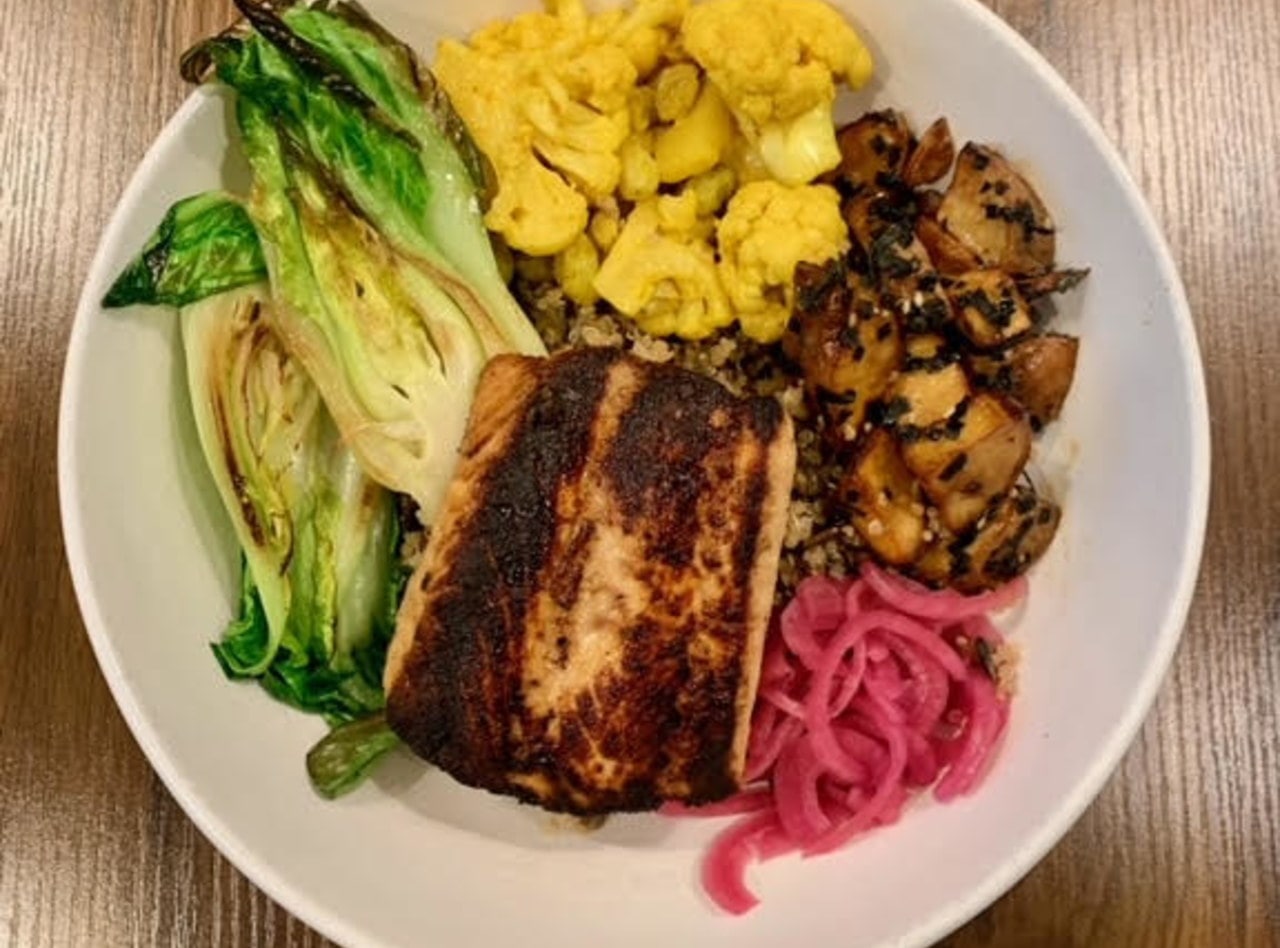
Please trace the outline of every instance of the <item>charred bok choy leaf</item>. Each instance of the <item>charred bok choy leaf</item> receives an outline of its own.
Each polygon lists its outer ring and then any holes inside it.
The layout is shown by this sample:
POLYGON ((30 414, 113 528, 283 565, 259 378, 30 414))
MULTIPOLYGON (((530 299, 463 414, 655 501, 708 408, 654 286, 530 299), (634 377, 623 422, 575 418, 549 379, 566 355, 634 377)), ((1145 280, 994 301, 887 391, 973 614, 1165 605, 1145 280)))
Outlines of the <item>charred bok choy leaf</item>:
POLYGON ((237 109, 244 147, 255 175, 250 207, 265 247, 275 295, 277 325, 287 344, 315 381, 340 429, 370 476, 393 489, 413 497, 427 522, 433 518, 452 473, 472 393, 488 354, 464 313, 417 262, 394 251, 380 233, 350 210, 306 153, 292 148, 252 100, 240 98, 237 109))
MULTIPOLYGON (((339 725, 375 716, 383 706, 381 675, 406 572, 397 561, 400 535, 392 494, 367 477, 342 442, 311 381, 273 330, 267 286, 251 261, 262 261, 255 232, 239 203, 227 194, 206 194, 178 203, 108 294, 105 305, 178 303, 189 393, 202 452, 243 551, 240 611, 212 650, 229 678, 257 678, 272 696, 339 725)), ((359 768, 340 779, 331 774, 325 787, 349 788, 371 763, 371 750, 389 744, 366 742, 359 768)))
POLYGON ((275 321, 288 346, 312 376, 345 439, 374 479, 415 499, 426 522, 433 519, 452 471, 475 381, 488 358, 504 352, 543 353, 544 346, 503 282, 482 220, 486 167, 445 99, 407 49, 350 6, 293 7, 279 13, 271 4, 241 0, 239 6, 257 32, 213 38, 184 56, 184 74, 193 79, 213 74, 239 93, 237 109, 243 144, 255 178, 248 208, 262 241, 276 304, 275 321))
POLYGON ((172 206, 141 252, 118 277, 103 300, 105 307, 127 306, 135 303, 181 307, 226 290, 266 280, 266 266, 253 224, 241 203, 225 193, 214 191, 183 199, 172 206))

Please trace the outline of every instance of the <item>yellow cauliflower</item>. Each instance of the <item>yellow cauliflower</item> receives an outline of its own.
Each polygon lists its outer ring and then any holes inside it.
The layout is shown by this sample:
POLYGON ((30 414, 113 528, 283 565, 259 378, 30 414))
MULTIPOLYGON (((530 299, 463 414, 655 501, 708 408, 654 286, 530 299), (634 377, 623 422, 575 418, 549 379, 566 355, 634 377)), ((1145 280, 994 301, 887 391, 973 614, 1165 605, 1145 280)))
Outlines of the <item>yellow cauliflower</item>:
POLYGON ((654 107, 658 119, 664 122, 672 122, 684 115, 692 108, 698 96, 700 88, 700 75, 696 66, 687 62, 680 62, 666 67, 658 73, 653 85, 654 107))
POLYGON ((660 180, 664 183, 676 183, 708 171, 717 165, 728 150, 734 135, 733 120, 720 95, 712 84, 705 82, 691 109, 672 124, 658 132, 654 142, 654 156, 660 180))
POLYGON ((616 200, 610 199, 602 204, 592 215, 588 228, 588 233, 598 249, 603 253, 607 253, 616 241, 620 233, 622 224, 621 215, 621 210, 616 200))
POLYGON ((487 25, 464 43, 447 39, 439 44, 433 70, 478 145, 494 165, 498 186, 485 223, 516 250, 535 255, 553 255, 569 247, 587 226, 591 209, 616 193, 624 168, 619 152, 632 127, 633 94, 639 80, 656 69, 663 49, 670 44, 688 7, 688 0, 639 0, 632 9, 590 14, 579 0, 550 0, 546 12, 526 14, 487 25))
MULTIPOLYGON (((626 50, 637 70, 640 81, 646 80, 670 51, 683 19, 690 6, 690 0, 637 0, 610 31, 610 37, 626 50)), ((599 15, 598 19, 609 17, 608 13, 599 15)))
POLYGON ((595 278, 595 291, 621 312, 634 319, 643 330, 655 336, 677 335, 687 339, 702 339, 733 322, 733 313, 718 274, 714 251, 707 240, 710 235, 709 220, 698 214, 698 197, 691 189, 681 194, 653 197, 636 205, 595 278))
POLYGON ((733 112, 744 135, 752 142, 772 177, 785 184, 804 184, 839 164, 840 154, 835 140, 832 110, 838 82, 858 89, 868 81, 874 68, 870 53, 841 14, 820 0, 708 0, 691 8, 684 20, 680 40, 687 53, 701 66, 733 112))
POLYGON ((684 189, 695 194, 698 204, 698 214, 705 216, 717 215, 734 193, 738 183, 733 170, 725 166, 718 166, 689 180, 684 189))
POLYGON ((773 182, 756 182, 745 185, 734 195, 718 228, 721 278, 745 335, 764 344, 778 340, 784 333, 794 302, 793 273, 798 262, 822 263, 847 251, 849 245, 846 225, 841 216, 839 194, 827 185, 788 186, 773 182))
POLYGON ((581 305, 594 303, 598 297, 593 284, 599 268, 599 256, 595 245, 590 237, 582 233, 569 246, 556 255, 553 266, 556 281, 569 299, 581 305))
POLYGON ((638 202, 657 193, 660 184, 659 167, 653 152, 653 137, 649 131, 635 133, 625 140, 620 149, 621 171, 618 194, 624 200, 638 202))

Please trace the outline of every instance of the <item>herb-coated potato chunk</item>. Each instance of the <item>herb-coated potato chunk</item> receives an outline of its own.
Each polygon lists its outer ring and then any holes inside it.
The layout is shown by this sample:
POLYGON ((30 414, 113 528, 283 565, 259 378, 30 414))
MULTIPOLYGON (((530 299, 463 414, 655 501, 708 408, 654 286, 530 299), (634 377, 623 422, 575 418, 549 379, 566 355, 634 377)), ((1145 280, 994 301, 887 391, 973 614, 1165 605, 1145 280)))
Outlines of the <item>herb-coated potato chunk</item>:
POLYGON ((1036 192, 1000 153, 990 148, 970 143, 962 151, 957 161, 955 175, 938 211, 938 221, 980 259, 984 266, 1003 270, 1013 275, 1034 274, 1052 269, 1055 256, 1055 232, 1052 218, 1036 192))
POLYGON ((864 439, 843 485, 844 492, 852 507, 852 523, 860 536, 883 562, 898 566, 909 564, 917 558, 924 544, 925 527, 924 508, 918 483, 903 462, 896 442, 885 429, 877 429, 864 439))

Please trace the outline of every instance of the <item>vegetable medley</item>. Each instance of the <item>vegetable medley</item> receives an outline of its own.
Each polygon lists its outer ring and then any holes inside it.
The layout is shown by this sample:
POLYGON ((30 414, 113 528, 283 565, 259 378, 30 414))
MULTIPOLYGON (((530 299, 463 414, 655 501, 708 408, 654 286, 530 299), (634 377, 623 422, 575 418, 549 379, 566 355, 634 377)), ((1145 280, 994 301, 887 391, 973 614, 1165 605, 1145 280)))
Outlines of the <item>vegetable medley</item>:
POLYGON ((997 150, 973 143, 957 152, 944 119, 917 136, 898 112, 874 112, 840 128, 834 120, 837 92, 867 84, 873 61, 853 27, 820 0, 648 0, 592 13, 578 0, 564 0, 439 45, 432 70, 353 4, 236 0, 246 20, 185 54, 184 76, 233 88, 241 146, 254 175, 248 194, 204 193, 177 203, 105 297, 104 306, 161 305, 178 309, 193 418, 214 484, 232 520, 244 562, 238 615, 212 650, 228 677, 256 679, 276 698, 324 717, 334 729, 307 757, 313 783, 327 796, 348 791, 397 740, 384 723, 383 668, 413 558, 444 500, 478 378, 493 357, 603 344, 712 376, 736 393, 777 396, 797 428, 798 460, 777 591, 785 600, 806 576, 849 578, 869 558, 931 584, 970 592, 991 589, 1024 573, 1052 541, 1061 511, 1025 475, 1035 433, 1058 416, 1074 376, 1077 340, 1048 330, 1043 298, 1075 287, 1085 271, 1057 269, 1053 219, 1032 187, 997 150))
POLYGON ((798 262, 820 263, 848 249, 835 189, 811 182, 840 163, 832 111, 838 86, 861 87, 873 72, 868 50, 842 16, 818 0, 640 0, 633 7, 590 14, 579 0, 556 0, 544 11, 490 24, 465 41, 443 40, 433 70, 481 148, 494 162, 498 189, 485 221, 517 253, 552 258, 559 283, 571 300, 584 306, 602 298, 650 334, 698 340, 737 322, 748 337, 765 343, 780 339, 789 315, 791 274, 798 262))

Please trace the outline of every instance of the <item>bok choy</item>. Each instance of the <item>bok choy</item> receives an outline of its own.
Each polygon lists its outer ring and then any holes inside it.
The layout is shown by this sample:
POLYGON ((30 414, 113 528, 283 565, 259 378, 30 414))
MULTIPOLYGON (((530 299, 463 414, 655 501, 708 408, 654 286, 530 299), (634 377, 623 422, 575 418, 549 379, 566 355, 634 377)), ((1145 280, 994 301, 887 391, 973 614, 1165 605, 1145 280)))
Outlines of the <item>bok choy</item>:
POLYGON ((276 321, 282 336, 315 381, 340 428, 368 474, 389 487, 414 497, 425 521, 433 519, 453 471, 471 397, 488 354, 465 314, 414 259, 396 253, 378 231, 350 211, 305 153, 293 151, 252 100, 241 98, 237 107, 244 149, 255 175, 249 207, 263 241, 276 295, 276 321))
POLYGON ((434 518, 451 475, 474 386, 487 359, 504 352, 544 353, 536 331, 512 298, 501 276, 482 219, 487 167, 446 100, 408 50, 351 5, 277 9, 268 3, 240 0, 239 6, 257 32, 216 36, 184 56, 184 74, 193 79, 213 75, 238 92, 237 112, 243 146, 255 178, 247 208, 259 232, 276 302, 275 321, 288 346, 314 379, 341 432, 371 477, 414 498, 426 523, 434 518))
POLYGON ((191 402, 203 452, 244 554, 239 613, 213 650, 228 677, 257 679, 275 698, 325 717, 335 729, 306 758, 316 789, 329 796, 349 790, 396 741, 381 718, 381 676, 407 571, 400 561, 399 493, 413 502, 423 523, 433 520, 452 474, 475 385, 487 360, 501 353, 543 354, 545 347, 504 284, 482 217, 492 174, 445 97, 408 49, 353 4, 324 1, 313 6, 272 0, 236 0, 246 22, 195 47, 183 57, 182 74, 192 81, 217 80, 234 89, 241 145, 254 177, 247 199, 214 192, 178 202, 108 294, 105 305, 151 304, 179 307, 191 402))
MULTIPOLYGON (((241 546, 243 561, 239 614, 212 650, 229 678, 257 678, 271 695, 303 710, 324 715, 332 725, 368 720, 382 708, 381 674, 406 573, 398 561, 400 533, 393 495, 366 476, 340 438, 309 377, 272 328, 268 287, 252 266, 259 242, 239 202, 227 195, 206 194, 178 203, 109 292, 104 304, 178 304, 188 390, 203 455, 241 546)), ((355 776, 346 771, 340 782, 345 789, 355 776)))
POLYGON ((184 199, 173 205, 143 249, 118 277, 102 302, 108 307, 120 307, 136 303, 181 307, 223 291, 266 280, 266 266, 253 224, 241 203, 226 193, 214 191, 184 199))

